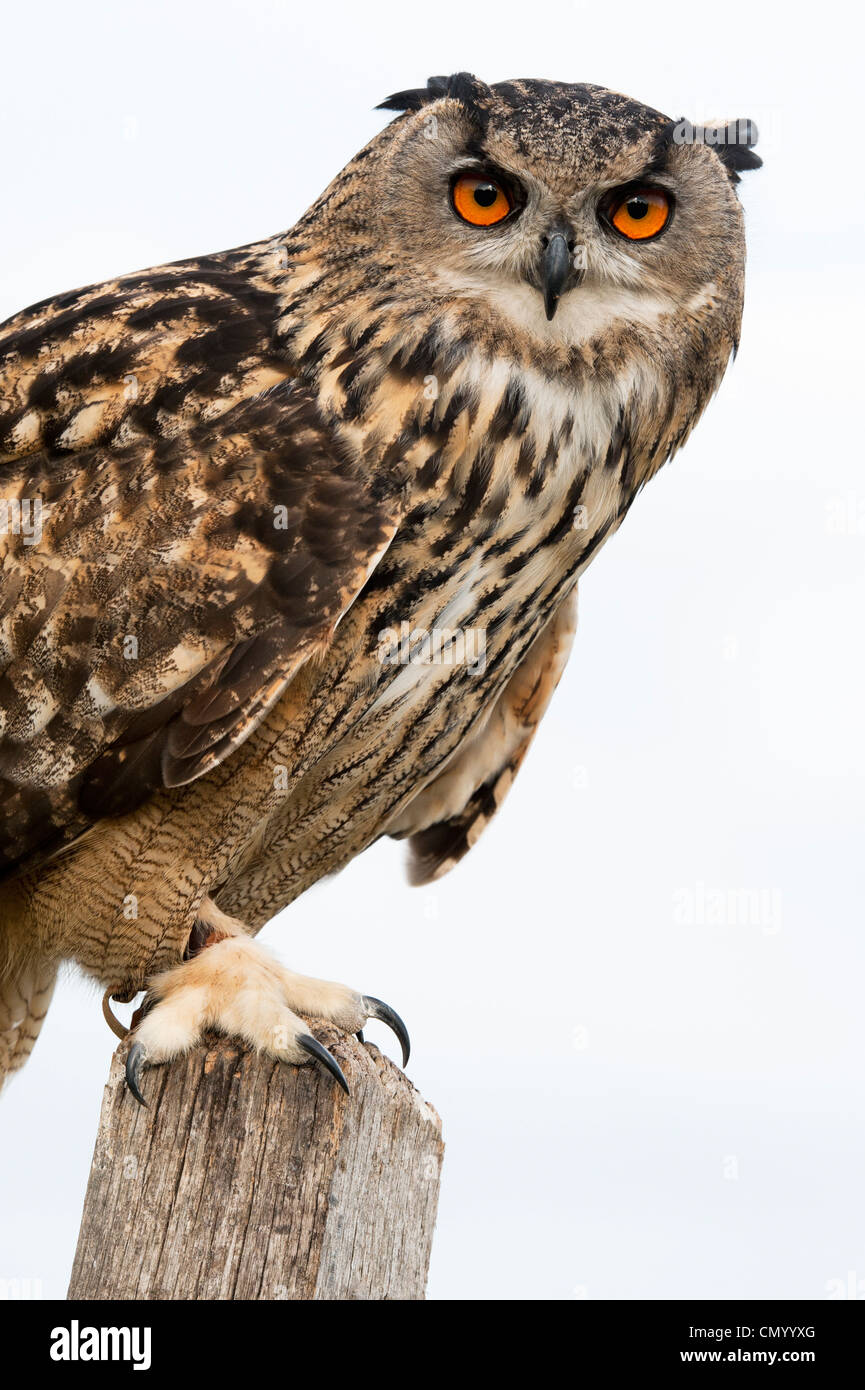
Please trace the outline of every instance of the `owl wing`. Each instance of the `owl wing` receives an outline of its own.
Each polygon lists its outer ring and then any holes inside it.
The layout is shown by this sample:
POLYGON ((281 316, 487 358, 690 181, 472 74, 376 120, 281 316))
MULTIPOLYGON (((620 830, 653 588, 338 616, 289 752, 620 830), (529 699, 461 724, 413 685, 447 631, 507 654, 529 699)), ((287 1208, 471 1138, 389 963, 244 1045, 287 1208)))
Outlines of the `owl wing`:
POLYGON ((567 663, 576 629, 577 597, 575 589, 540 633, 513 674, 483 724, 462 741, 446 768, 403 808, 398 819, 390 825, 387 832, 396 838, 409 837, 408 879, 416 886, 436 880, 455 866, 474 845, 499 808, 511 786, 567 663))
POLYGON ((301 664, 324 645, 392 539, 401 511, 401 489, 396 477, 368 476, 341 450, 311 396, 296 382, 284 380, 222 414, 169 437, 62 453, 34 452, 0 465, 3 514, 0 542, 0 870, 52 851, 97 818, 130 810, 156 788, 186 784, 217 765, 253 731, 301 664))

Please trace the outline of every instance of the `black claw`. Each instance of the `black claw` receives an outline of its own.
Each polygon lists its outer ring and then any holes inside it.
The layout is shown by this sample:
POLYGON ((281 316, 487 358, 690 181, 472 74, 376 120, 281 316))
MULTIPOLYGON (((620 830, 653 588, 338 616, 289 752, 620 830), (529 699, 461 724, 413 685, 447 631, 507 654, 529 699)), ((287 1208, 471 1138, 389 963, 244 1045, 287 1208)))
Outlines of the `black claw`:
POLYGON ((366 996, 363 1001, 369 1016, 385 1023, 393 1030, 399 1041, 402 1049, 402 1066, 406 1067, 410 1054, 410 1040, 405 1024, 397 1013, 389 1006, 382 1001, 373 997, 366 996))
POLYGON ((134 1043, 129 1050, 126 1060, 125 1069, 126 1083, 133 1096, 142 1106, 147 1107, 147 1103, 142 1095, 139 1085, 141 1067, 146 1058, 145 1047, 139 1043, 134 1043))
POLYGON ((301 1035, 296 1038, 297 1043, 315 1058, 323 1064, 346 1093, 350 1095, 350 1089, 343 1073, 337 1061, 327 1049, 311 1035, 301 1035))
POLYGON ((363 1033, 360 1029, 356 1034, 357 1039, 363 1044, 365 1042, 363 1033))

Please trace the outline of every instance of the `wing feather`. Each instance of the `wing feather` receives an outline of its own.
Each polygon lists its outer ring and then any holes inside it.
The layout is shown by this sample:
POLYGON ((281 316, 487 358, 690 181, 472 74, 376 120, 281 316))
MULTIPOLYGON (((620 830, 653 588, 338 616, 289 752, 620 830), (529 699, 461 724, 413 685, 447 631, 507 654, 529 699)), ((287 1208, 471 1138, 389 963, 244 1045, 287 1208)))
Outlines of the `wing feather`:
POLYGON ((498 810, 511 787, 565 667, 575 635, 577 598, 575 590, 539 634, 499 697, 485 722, 461 743, 443 771, 413 798, 387 830, 395 838, 409 837, 408 877, 412 884, 420 885, 436 880, 452 869, 471 849, 498 810))
POLYGON ((82 821, 129 810, 158 786, 182 786, 217 765, 253 731, 302 663, 326 642, 395 533, 403 503, 397 476, 370 479, 338 444, 307 390, 286 379, 218 416, 173 436, 58 455, 39 452, 3 465, 5 499, 41 501, 41 533, 37 539, 8 528, 0 540, 0 866, 7 867, 80 831, 82 821))

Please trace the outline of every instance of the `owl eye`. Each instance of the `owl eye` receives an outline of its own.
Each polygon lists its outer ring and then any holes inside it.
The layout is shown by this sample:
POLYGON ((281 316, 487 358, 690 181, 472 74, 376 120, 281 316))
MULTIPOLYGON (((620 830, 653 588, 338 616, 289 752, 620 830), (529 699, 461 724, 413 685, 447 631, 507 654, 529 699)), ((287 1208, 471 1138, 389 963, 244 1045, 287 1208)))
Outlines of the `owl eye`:
POLYGON ((655 187, 641 186, 629 188, 623 195, 621 190, 614 195, 608 205, 607 217, 618 233, 630 240, 647 240, 658 236, 668 223, 672 207, 672 198, 665 190, 655 187))
POLYGON ((502 221, 513 209, 514 203, 510 194, 499 180, 479 174, 467 173, 458 176, 452 185, 452 201, 454 209, 462 220, 475 226, 488 227, 502 221))

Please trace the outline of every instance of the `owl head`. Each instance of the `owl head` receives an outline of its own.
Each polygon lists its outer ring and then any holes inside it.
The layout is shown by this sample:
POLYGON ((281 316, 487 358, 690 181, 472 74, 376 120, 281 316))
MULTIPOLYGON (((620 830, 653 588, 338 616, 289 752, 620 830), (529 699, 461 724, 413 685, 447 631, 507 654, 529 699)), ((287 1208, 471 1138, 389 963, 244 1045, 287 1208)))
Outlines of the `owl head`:
POLYGON ((531 337, 537 345, 578 347, 627 325, 649 330, 661 320, 684 319, 721 334, 731 348, 737 344, 741 312, 744 258, 743 219, 735 187, 741 171, 758 167, 755 125, 747 119, 707 128, 669 117, 614 92, 592 85, 524 80, 489 85, 462 72, 389 97, 381 106, 402 113, 338 179, 318 208, 344 246, 374 241, 389 289, 411 309, 436 301, 459 305, 479 322, 531 337))
POLYGON ((434 273, 452 293, 475 294, 539 334, 589 337, 620 304, 652 314, 662 305, 682 309, 710 285, 723 286, 740 303, 744 245, 741 213, 735 190, 740 171, 759 167, 754 123, 746 119, 707 128, 671 118, 600 86, 525 80, 488 85, 465 73, 429 81, 426 88, 394 94, 381 105, 407 113, 393 145, 381 205, 397 246, 419 258, 426 269, 434 247, 434 273))

